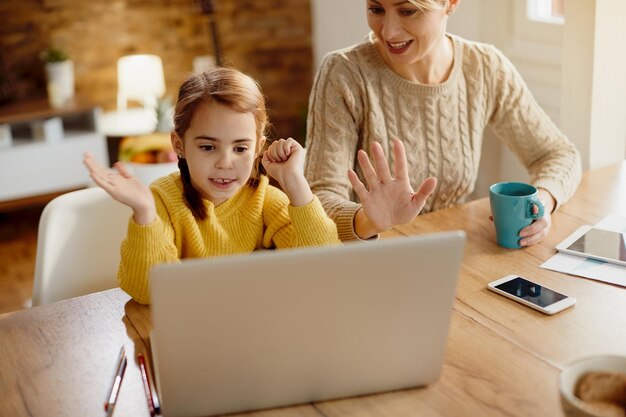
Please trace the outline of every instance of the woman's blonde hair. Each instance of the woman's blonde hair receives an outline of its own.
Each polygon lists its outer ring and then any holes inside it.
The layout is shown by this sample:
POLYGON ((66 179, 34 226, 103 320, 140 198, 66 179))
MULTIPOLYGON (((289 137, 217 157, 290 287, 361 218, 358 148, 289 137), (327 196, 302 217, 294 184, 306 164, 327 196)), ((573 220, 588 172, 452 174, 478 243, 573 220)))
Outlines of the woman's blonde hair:
MULTIPOLYGON (((265 99, 257 82, 249 76, 233 68, 223 67, 217 67, 189 77, 184 81, 180 87, 174 115, 174 131, 182 139, 189 128, 194 114, 200 104, 204 102, 210 103, 214 102, 228 107, 240 113, 253 113, 256 125, 257 143, 255 153, 257 154, 255 168, 249 182, 251 186, 257 186, 262 169, 260 154, 262 141, 269 123, 265 99)), ((184 158, 179 158, 178 165, 181 173, 186 203, 196 218, 203 220, 207 217, 206 208, 199 192, 193 187, 187 163, 184 158)))
POLYGON ((444 8, 447 4, 447 0, 406 0, 408 1, 422 11, 440 10, 444 8))

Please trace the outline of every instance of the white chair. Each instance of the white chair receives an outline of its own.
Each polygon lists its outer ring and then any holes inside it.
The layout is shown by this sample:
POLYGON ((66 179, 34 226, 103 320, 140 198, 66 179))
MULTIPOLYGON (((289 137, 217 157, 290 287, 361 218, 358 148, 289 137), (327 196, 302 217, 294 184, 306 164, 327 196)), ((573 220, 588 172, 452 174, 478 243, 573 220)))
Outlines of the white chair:
POLYGON ((44 209, 39 224, 32 306, 52 303, 57 301, 111 288, 117 287, 117 271, 120 259, 120 244, 126 235, 128 222, 132 212, 130 208, 116 201, 101 188, 95 187, 64 194, 50 201, 44 209))

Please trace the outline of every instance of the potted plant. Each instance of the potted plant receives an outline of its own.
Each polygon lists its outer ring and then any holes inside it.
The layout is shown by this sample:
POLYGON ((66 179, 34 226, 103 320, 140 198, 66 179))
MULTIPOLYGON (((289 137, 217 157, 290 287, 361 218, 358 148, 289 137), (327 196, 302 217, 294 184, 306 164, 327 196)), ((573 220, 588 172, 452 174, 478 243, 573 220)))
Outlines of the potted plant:
POLYGON ((52 47, 42 51, 40 57, 45 64, 46 75, 47 79, 47 88, 48 98, 51 106, 57 108, 65 105, 74 97, 74 70, 73 63, 66 52, 60 48, 56 47, 52 47))

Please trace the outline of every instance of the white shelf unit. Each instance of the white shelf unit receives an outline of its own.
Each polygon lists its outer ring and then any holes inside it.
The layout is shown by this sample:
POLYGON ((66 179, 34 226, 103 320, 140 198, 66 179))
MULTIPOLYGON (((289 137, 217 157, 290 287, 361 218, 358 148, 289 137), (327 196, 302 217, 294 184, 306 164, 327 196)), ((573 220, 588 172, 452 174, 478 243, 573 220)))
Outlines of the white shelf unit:
POLYGON ((81 188, 92 185, 88 173, 82 162, 83 154, 88 151, 92 152, 97 160, 108 167, 108 157, 106 139, 99 129, 101 111, 99 107, 72 104, 62 109, 50 109, 45 102, 37 101, 0 109, 0 124, 9 126, 13 140, 10 146, 0 148, 0 203, 81 188), (53 141, 36 140, 32 132, 32 123, 49 119, 55 117, 60 118, 63 126, 63 137, 53 141))

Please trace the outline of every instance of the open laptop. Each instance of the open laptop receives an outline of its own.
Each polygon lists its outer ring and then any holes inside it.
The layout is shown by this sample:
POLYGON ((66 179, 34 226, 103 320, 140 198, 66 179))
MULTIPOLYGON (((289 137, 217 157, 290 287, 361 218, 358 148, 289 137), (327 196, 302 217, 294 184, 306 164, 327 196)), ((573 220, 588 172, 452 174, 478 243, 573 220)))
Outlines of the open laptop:
POLYGON ((456 231, 420 236, 393 238, 380 241, 332 247, 256 252, 248 255, 188 260, 176 264, 158 265, 151 272, 153 330, 151 344, 163 416, 201 416, 246 411, 421 386, 434 382, 440 375, 465 238, 464 232, 456 231))

